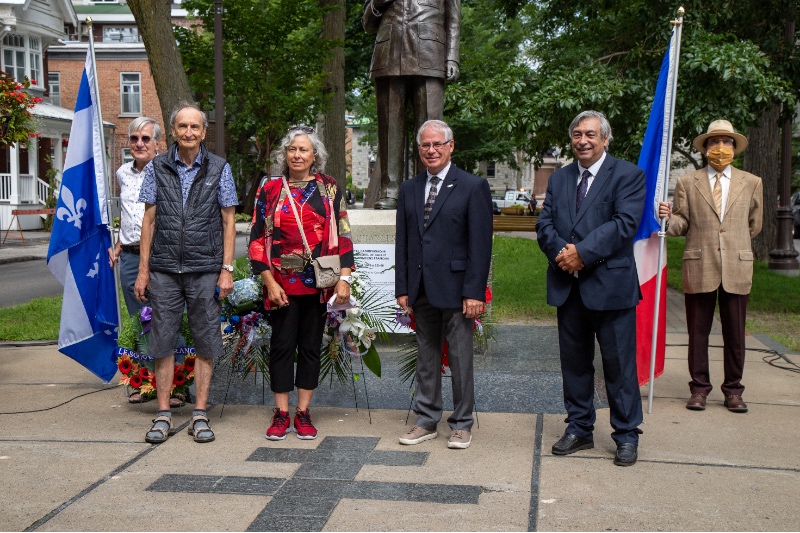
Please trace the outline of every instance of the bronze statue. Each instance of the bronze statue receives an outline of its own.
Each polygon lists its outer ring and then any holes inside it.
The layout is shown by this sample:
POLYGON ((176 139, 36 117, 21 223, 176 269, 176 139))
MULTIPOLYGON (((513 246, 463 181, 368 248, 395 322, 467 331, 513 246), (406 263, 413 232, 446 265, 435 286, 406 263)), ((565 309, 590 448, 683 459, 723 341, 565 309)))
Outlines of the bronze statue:
POLYGON ((379 199, 375 204, 375 209, 396 209, 399 187, 404 175, 404 150, 406 135, 406 107, 410 101, 413 113, 415 133, 426 120, 443 118, 444 82, 454 82, 459 76, 460 0, 366 0, 362 23, 365 31, 376 36, 370 76, 375 80, 378 117, 378 144, 380 187, 379 199))

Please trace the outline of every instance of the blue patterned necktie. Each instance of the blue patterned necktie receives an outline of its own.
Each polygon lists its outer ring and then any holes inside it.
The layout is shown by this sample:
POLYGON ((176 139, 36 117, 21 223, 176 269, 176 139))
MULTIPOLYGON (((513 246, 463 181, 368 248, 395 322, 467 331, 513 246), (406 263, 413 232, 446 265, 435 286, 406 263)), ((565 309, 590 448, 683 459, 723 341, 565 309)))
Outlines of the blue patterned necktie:
POLYGON ((428 220, 438 193, 438 182, 442 179, 437 176, 433 176, 429 179, 431 184, 424 210, 424 225, 427 225, 428 220))
POLYGON ((577 193, 575 208, 576 215, 579 212, 583 201, 585 199, 588 189, 588 181, 591 176, 590 170, 585 170, 582 175, 578 186, 577 193))

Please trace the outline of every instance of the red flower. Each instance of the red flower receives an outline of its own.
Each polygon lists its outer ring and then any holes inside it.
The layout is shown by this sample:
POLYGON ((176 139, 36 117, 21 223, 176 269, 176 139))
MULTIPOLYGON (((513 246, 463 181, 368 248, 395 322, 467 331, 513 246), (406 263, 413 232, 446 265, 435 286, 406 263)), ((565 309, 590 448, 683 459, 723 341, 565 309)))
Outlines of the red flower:
POLYGON ((130 386, 135 389, 137 389, 141 387, 142 383, 142 378, 138 375, 134 375, 130 377, 130 386))
POLYGON ((194 370, 195 364, 195 358, 193 357, 188 357, 185 359, 184 366, 185 370, 189 373, 190 373, 194 370))
POLYGON ((175 372, 174 376, 173 385, 177 387, 183 386, 186 382, 186 379, 184 375, 180 372, 175 372))
POLYGON ((150 380, 154 379, 154 375, 150 372, 148 368, 144 366, 140 368, 139 372, 139 376, 143 379, 150 379, 150 380))
POLYGON ((485 295, 485 303, 487 304, 491 303, 493 297, 491 288, 487 284, 485 295))
POLYGON ((119 371, 123 374, 128 375, 131 371, 133 366, 130 360, 128 359, 122 359, 118 364, 119 371))
POLYGON ((155 374, 151 373, 151 375, 150 382, 154 389, 156 389, 156 378, 155 374))

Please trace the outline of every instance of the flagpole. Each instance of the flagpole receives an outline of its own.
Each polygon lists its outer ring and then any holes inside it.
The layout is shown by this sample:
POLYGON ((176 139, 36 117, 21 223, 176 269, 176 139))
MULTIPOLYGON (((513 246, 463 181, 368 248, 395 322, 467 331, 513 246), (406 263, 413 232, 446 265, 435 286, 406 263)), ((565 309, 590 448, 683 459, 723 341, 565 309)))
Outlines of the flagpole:
MULTIPOLYGON (((675 28, 675 45, 672 51, 674 55, 674 64, 670 90, 671 96, 670 102, 665 171, 659 202, 667 200, 669 178, 671 162, 672 143, 679 60, 683 18, 686 10, 681 6, 677 11, 678 19, 669 21, 675 28)), ((666 219, 660 218, 658 262, 656 282, 655 304, 651 345, 651 353, 648 398, 648 414, 652 414, 652 407, 654 386, 660 305, 663 270, 662 266, 665 243, 666 229, 665 231, 666 219)))
MULTIPOLYGON (((98 77, 93 38, 93 31, 92 27, 93 23, 91 17, 87 17, 86 22, 88 28, 89 40, 89 46, 93 76, 93 90, 95 98, 94 104, 97 110, 96 117, 103 148, 102 153, 103 180, 105 189, 107 221, 108 219, 107 227, 109 231, 111 239, 112 251, 116 248, 116 239, 113 226, 113 219, 111 215, 111 201, 109 177, 108 160, 105 148, 105 140, 99 92, 98 77)), ((114 270, 115 282, 115 297, 118 319, 118 333, 123 324, 122 317, 121 304, 119 296, 120 274, 118 266, 115 264, 114 270)))

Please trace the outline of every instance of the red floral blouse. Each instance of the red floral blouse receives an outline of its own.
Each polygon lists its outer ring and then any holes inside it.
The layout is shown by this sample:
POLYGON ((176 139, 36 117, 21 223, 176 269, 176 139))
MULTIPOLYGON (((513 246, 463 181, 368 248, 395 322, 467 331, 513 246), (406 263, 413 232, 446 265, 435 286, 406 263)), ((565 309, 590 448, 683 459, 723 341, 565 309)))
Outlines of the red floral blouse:
MULTIPOLYGON (((344 197, 332 177, 317 173, 314 180, 307 182, 289 183, 291 196, 287 195, 282 179, 273 179, 267 182, 258 193, 253 216, 249 254, 253 273, 259 275, 269 267, 275 279, 289 296, 320 293, 323 302, 332 294, 332 288, 321 291, 315 287, 313 268, 307 260, 300 230, 290 204, 292 201, 302 224, 302 230, 314 258, 324 255, 339 254, 342 267, 355 268, 350 228, 344 197)), ((269 308, 269 302, 265 297, 265 306, 269 308)))

